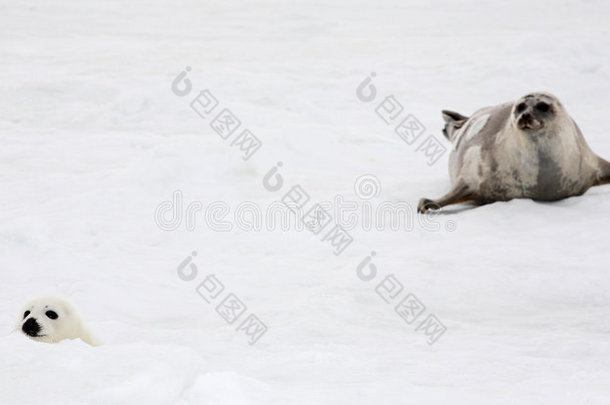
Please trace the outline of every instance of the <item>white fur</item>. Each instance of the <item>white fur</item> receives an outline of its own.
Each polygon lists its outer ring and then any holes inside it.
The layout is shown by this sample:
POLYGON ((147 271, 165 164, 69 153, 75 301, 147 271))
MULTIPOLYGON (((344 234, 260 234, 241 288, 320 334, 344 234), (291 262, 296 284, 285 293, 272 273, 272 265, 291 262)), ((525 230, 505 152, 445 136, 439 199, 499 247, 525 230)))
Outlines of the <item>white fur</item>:
POLYGON ((101 344, 98 340, 86 327, 77 309, 70 301, 63 297, 57 296, 46 296, 34 299, 25 304, 19 314, 15 329, 31 339, 37 341, 51 343, 55 343, 65 339, 79 339, 92 346, 97 346, 101 344), (26 321, 33 318, 40 328, 37 336, 31 336, 25 333, 22 328, 26 321), (57 319, 51 319, 45 314, 49 311, 53 311, 58 315, 57 319), (24 317, 25 312, 29 310, 29 314, 24 317))
POLYGON ((465 127, 461 128, 454 138, 453 142, 454 146, 454 150, 456 150, 460 142, 460 138, 465 135, 466 142, 475 136, 476 136, 487 123, 490 117, 490 114, 483 114, 482 116, 474 117, 470 120, 468 122, 465 127))

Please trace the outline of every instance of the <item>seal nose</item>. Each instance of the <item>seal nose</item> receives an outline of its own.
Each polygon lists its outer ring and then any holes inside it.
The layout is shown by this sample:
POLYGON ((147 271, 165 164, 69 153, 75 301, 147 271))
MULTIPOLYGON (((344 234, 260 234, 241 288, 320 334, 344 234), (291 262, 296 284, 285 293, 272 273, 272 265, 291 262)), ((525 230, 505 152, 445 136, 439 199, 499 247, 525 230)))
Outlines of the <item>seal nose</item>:
POLYGON ((22 331, 26 334, 30 336, 35 337, 37 336, 41 329, 35 318, 29 318, 22 326, 22 331))
POLYGON ((534 115, 529 112, 524 112, 518 120, 517 124, 520 129, 531 129, 534 122, 534 115))

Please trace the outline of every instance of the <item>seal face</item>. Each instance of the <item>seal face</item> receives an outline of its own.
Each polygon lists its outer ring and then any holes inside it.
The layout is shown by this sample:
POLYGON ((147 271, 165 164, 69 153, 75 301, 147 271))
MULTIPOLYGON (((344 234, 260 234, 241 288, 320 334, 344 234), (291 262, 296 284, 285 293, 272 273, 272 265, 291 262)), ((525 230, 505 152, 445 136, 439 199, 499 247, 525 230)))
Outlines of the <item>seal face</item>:
POLYGON ((50 343, 54 343, 66 339, 80 339, 93 346, 100 344, 86 328, 74 306, 64 298, 53 296, 48 297, 41 297, 30 301, 23 308, 18 317, 16 328, 31 339, 37 341, 50 343))
POLYGON ((559 105, 557 100, 544 94, 529 94, 516 102, 513 111, 513 115, 518 128, 523 131, 539 131, 544 128, 546 122, 552 121, 555 116, 556 107, 553 106, 554 104, 559 105))
POLYGON ((555 96, 545 92, 538 92, 525 95, 517 101, 480 109, 470 117, 451 111, 443 110, 442 114, 445 121, 444 134, 453 144, 449 161, 450 177, 454 188, 439 200, 421 199, 417 210, 422 213, 432 209, 438 209, 446 205, 467 202, 478 205, 517 198, 529 198, 537 200, 552 201, 582 194, 592 186, 610 183, 610 163, 594 154, 588 146, 578 127, 555 96))

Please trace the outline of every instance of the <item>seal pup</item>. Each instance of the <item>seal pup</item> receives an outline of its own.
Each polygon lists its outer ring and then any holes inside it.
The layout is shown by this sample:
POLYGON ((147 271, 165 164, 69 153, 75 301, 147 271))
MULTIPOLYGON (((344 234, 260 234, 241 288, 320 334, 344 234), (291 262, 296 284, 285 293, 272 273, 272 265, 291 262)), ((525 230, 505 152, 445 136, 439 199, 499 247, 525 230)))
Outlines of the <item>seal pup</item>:
POLYGON ((92 346, 99 346, 101 343, 86 327, 74 305, 65 298, 58 296, 48 296, 36 298, 24 305, 18 316, 16 328, 31 339, 37 341, 51 343, 55 343, 65 339, 79 339, 92 346))
POLYGON ((422 198, 418 205, 418 212, 422 213, 449 205, 466 202, 478 205, 499 201, 506 201, 516 198, 527 198, 543 201, 554 201, 573 196, 581 195, 593 186, 610 183, 610 163, 596 155, 588 146, 579 128, 556 97, 546 92, 529 93, 515 102, 479 109, 470 118, 452 111, 442 110, 445 126, 442 132, 453 144, 449 160, 449 170, 453 188, 445 195, 437 200, 422 198))

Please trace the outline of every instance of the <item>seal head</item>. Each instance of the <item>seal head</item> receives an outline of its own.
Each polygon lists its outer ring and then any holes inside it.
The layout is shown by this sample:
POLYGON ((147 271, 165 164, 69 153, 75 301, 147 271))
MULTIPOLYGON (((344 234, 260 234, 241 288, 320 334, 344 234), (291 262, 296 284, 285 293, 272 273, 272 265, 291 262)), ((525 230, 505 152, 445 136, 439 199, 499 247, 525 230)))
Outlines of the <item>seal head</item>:
POLYGON ((36 341, 50 343, 55 343, 65 339, 80 339, 93 346, 100 345, 99 341, 91 334, 85 326, 77 310, 73 304, 63 297, 51 296, 34 299, 27 303, 22 309, 19 314, 15 329, 19 330, 29 338, 36 341))
POLYGON ((518 129, 532 133, 539 131, 545 128, 546 124, 554 120, 558 109, 563 109, 558 99, 547 93, 536 93, 530 94, 523 97, 516 102, 513 107, 512 114, 513 120, 518 129))

